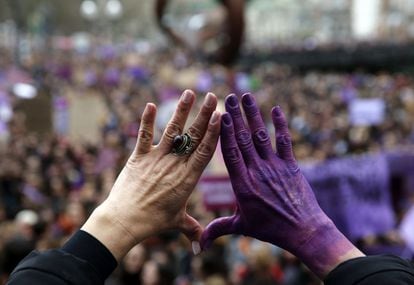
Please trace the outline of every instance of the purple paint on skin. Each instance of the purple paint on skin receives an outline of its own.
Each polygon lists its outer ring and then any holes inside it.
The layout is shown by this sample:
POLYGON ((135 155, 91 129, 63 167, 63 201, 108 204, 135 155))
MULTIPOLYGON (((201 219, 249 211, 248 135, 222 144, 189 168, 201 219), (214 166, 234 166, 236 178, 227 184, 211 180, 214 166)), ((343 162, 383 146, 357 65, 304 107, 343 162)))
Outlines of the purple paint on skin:
POLYGON ((237 208, 233 216, 220 218, 214 221, 207 226, 201 238, 201 245, 203 249, 208 248, 216 237, 228 234, 241 234, 277 245, 293 253, 309 266, 312 271, 321 277, 337 263, 339 257, 346 255, 354 247, 337 229, 333 223, 320 208, 310 186, 300 171, 293 154, 291 141, 285 117, 279 106, 272 109, 273 122, 276 130, 277 154, 272 150, 271 142, 259 111, 253 97, 249 94, 245 94, 242 98, 242 104, 248 121, 249 129, 245 125, 236 95, 228 95, 225 104, 227 113, 222 115, 221 138, 221 146, 224 159, 238 203, 237 208))
POLYGON ((234 127, 235 135, 238 147, 239 147, 242 153, 244 160, 252 164, 256 164, 255 161, 256 157, 253 155, 255 152, 253 144, 251 139, 251 135, 244 122, 243 118, 236 95, 232 94, 226 98, 225 105, 227 111, 231 116, 234 127))
POLYGON ((257 152, 261 158, 265 159, 274 155, 271 145, 271 142, 264 124, 263 120, 257 107, 254 98, 248 92, 242 96, 242 102, 243 106, 252 135, 254 143, 257 152))

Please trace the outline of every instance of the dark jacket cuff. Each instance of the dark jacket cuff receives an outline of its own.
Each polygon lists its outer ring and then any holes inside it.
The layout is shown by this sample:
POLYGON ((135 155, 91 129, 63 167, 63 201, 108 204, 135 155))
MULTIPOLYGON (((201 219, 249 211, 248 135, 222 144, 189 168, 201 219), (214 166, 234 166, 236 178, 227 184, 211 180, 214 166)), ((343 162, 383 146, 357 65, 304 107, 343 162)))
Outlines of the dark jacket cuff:
MULTIPOLYGON (((389 284, 384 278, 384 276, 391 277, 394 281, 403 280, 414 280, 414 265, 407 261, 396 256, 388 255, 379 255, 377 256, 370 256, 351 259, 339 265, 329 273, 324 282, 326 285, 371 284, 389 284)), ((410 283, 403 283, 392 283, 395 284, 412 284, 410 283)))
POLYGON ((113 271, 117 265, 117 261, 111 253, 101 242, 91 235, 85 231, 79 230, 66 242, 62 248, 62 250, 84 260, 94 267, 102 279, 105 280, 113 271))

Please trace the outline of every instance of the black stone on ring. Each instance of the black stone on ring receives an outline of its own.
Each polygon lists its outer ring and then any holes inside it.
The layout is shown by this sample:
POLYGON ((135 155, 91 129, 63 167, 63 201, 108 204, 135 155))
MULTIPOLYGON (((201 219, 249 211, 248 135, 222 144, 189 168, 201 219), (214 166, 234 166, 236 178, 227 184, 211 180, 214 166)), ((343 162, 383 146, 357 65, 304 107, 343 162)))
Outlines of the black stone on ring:
POLYGON ((192 153, 191 152, 193 148, 192 140, 189 134, 186 133, 182 135, 178 135, 174 137, 173 144, 172 153, 177 155, 180 156, 186 155, 190 153, 192 153))

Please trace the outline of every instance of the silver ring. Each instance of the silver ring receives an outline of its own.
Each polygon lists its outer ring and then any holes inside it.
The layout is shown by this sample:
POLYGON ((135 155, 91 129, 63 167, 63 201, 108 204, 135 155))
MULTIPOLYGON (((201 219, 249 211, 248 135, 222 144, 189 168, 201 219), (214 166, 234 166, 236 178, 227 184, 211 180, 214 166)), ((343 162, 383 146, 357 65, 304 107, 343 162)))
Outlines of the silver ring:
POLYGON ((178 156, 180 156, 187 155, 191 153, 193 149, 193 145, 191 137, 189 134, 185 133, 186 134, 174 136, 173 144, 172 153, 178 156))

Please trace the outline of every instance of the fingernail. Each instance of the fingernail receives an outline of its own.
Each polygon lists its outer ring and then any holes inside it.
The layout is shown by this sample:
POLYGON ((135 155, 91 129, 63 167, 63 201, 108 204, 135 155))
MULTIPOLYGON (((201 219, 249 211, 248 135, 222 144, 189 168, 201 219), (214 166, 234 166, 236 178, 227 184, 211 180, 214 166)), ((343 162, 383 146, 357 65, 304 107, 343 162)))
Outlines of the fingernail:
POLYGON ((254 138, 255 138, 260 142, 267 142, 269 138, 269 137, 266 131, 264 130, 259 130, 259 131, 255 133, 254 138))
POLYGON ((282 144, 286 145, 290 144, 290 137, 289 139, 288 135, 283 135, 285 134, 281 135, 280 135, 278 139, 278 142, 279 140, 282 144))
POLYGON ((237 95, 231 94, 233 95, 229 95, 227 98, 226 102, 229 106, 233 107, 237 107, 238 105, 238 100, 236 96, 237 95))
POLYGON ((273 110, 273 114, 277 116, 281 116, 282 112, 281 109, 282 108, 278 105, 274 107, 273 110))
POLYGON ((232 120, 230 114, 228 113, 224 113, 222 116, 222 120, 225 125, 230 126, 232 124, 232 120))
POLYGON ((185 103, 190 103, 190 102, 192 98, 192 91, 189 90, 185 90, 182 96, 182 101, 185 103))
POLYGON ((210 124, 212 125, 216 124, 216 123, 218 120, 220 115, 218 111, 214 111, 210 119, 210 124))
POLYGON ((196 255, 200 254, 201 250, 201 249, 200 245, 198 241, 193 241, 192 244, 192 250, 194 254, 195 255, 196 255))
POLYGON ((215 97, 214 94, 210 93, 207 93, 207 94, 204 101, 204 105, 208 107, 214 106, 213 105, 215 101, 215 99, 214 101, 215 97))
POLYGON ((255 105, 255 103, 254 99, 250 93, 247 93, 243 95, 242 100, 243 104, 247 106, 251 106, 255 105))

